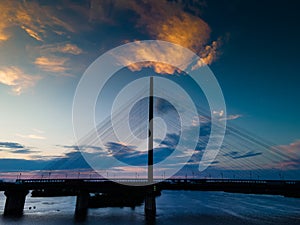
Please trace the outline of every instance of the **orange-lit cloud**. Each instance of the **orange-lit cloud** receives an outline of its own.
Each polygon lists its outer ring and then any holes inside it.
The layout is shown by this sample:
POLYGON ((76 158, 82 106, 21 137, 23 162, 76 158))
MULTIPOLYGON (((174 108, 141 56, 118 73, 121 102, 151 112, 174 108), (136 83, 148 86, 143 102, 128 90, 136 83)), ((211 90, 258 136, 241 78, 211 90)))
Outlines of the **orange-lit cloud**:
POLYGON ((12 35, 8 30, 14 27, 19 27, 25 31, 28 35, 36 40, 41 41, 47 36, 47 28, 52 28, 56 30, 63 29, 74 33, 74 29, 67 23, 61 19, 57 15, 57 9, 46 5, 42 5, 37 2, 31 1, 5 0, 0 1, 0 41, 5 41, 9 39, 12 35))
POLYGON ((208 25, 203 20, 198 17, 188 14, 182 11, 172 14, 168 13, 167 7, 169 6, 165 5, 163 11, 160 11, 160 15, 156 18, 149 14, 144 14, 140 26, 145 26, 148 31, 150 35, 157 39, 171 42, 190 49, 196 52, 202 49, 205 44, 208 41, 211 31, 208 25))
POLYGON ((219 55, 219 48, 222 44, 222 41, 220 37, 217 41, 213 41, 211 45, 206 45, 204 49, 199 53, 200 58, 197 62, 192 68, 192 70, 195 70, 205 65, 208 65, 212 63, 216 60, 219 55))
POLYGON ((26 31, 28 35, 35 39, 39 41, 42 41, 42 39, 40 35, 39 36, 38 32, 35 31, 30 29, 31 28, 24 27, 26 26, 21 26, 22 29, 26 31))
POLYGON ((68 61, 68 58, 58 57, 50 56, 52 57, 45 57, 44 56, 36 58, 35 62, 34 62, 36 66, 37 66, 44 71, 54 73, 60 73, 60 74, 64 73, 70 69, 66 66, 66 62, 68 61))
POLYGON ((83 53, 83 50, 76 45, 71 43, 59 43, 57 44, 53 44, 45 45, 38 47, 37 48, 37 49, 41 55, 42 54, 57 53, 62 53, 66 54, 79 55, 83 53))
MULTIPOLYGON (((221 44, 221 40, 219 39, 210 43, 210 36, 211 30, 208 24, 198 16, 203 5, 203 1, 192 1, 191 4, 186 5, 179 1, 174 2, 162 0, 142 1, 131 0, 133 1, 118 0, 120 1, 110 1, 110 19, 113 19, 114 10, 116 11, 125 9, 134 11, 138 16, 136 27, 147 34, 153 39, 167 41, 189 49, 199 55, 202 60, 198 62, 193 68, 194 69, 206 64, 210 64, 215 60, 218 55, 218 50, 221 44), (189 12, 195 12, 192 14, 187 12, 182 9, 188 7, 189 7, 189 12), (198 7, 192 7, 196 5, 198 7)), ((169 65, 160 63, 154 61, 150 62, 141 63, 134 65, 130 65, 129 68, 134 71, 140 70, 144 67, 152 67, 157 73, 168 74, 172 74, 176 69, 169 65)), ((169 52, 156 51, 132 52, 131 56, 135 54, 139 56, 143 55, 146 58, 152 58, 157 54, 164 54, 168 57, 173 57, 175 62, 177 62, 183 58, 180 52, 175 52, 169 49, 169 52)), ((96 10, 103 10, 106 1, 102 2, 93 1, 93 7, 91 11, 94 15, 96 10)), ((192 59, 187 59, 191 62, 192 59)))
POLYGON ((36 83, 40 78, 39 76, 32 76, 25 73, 19 68, 17 67, 3 67, 5 68, 0 68, 0 83, 7 85, 11 87, 14 94, 19 95, 25 91, 27 89, 35 85, 36 83))
POLYGON ((11 24, 11 23, 8 19, 10 16, 9 9, 7 8, 11 8, 6 6, 8 3, 9 5, 9 1, 2 1, 0 4, 0 37, 0 41, 5 41, 9 39, 10 35, 7 30, 7 29, 11 24))
POLYGON ((68 44, 70 43, 66 44, 62 46, 61 45, 58 49, 58 52, 66 53, 76 55, 78 55, 82 53, 82 50, 77 46, 73 44, 68 44))
POLYGON ((114 57, 122 64, 126 66, 133 71, 138 71, 145 67, 152 67, 155 72, 163 74, 172 74, 176 71, 179 72, 187 68, 190 63, 191 57, 192 54, 181 47, 180 46, 166 45, 155 42, 147 43, 147 47, 145 47, 145 43, 137 41, 130 45, 132 46, 124 53, 120 53, 114 57), (142 63, 137 63, 133 64, 134 61, 139 61, 142 63), (173 66, 170 65, 177 65, 177 69, 173 66), (127 56, 130 55, 130 58, 127 56))

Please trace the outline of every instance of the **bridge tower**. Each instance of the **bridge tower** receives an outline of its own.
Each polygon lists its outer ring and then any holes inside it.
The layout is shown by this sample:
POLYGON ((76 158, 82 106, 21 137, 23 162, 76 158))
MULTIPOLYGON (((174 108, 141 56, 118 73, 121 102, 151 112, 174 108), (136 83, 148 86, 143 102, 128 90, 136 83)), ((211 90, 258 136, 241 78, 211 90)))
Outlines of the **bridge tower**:
POLYGON ((154 132, 153 127, 153 93, 154 95, 153 86, 153 78, 151 75, 150 80, 150 85, 149 100, 149 104, 148 131, 148 185, 149 183, 145 199, 145 213, 146 219, 151 220, 155 219, 156 213, 156 207, 155 194, 154 189, 155 187, 153 183, 153 164, 154 166, 153 159, 153 136, 154 132))

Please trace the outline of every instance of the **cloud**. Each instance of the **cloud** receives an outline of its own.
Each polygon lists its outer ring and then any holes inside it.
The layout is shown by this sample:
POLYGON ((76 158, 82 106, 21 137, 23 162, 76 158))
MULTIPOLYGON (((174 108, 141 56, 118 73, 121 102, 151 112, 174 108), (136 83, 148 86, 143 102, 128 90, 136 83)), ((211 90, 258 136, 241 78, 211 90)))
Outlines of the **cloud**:
POLYGON ((74 44, 69 44, 70 43, 60 46, 57 47, 57 52, 65 53, 69 54, 78 55, 82 53, 83 52, 78 46, 74 44))
POLYGON ((217 116, 222 117, 224 115, 224 111, 222 110, 218 111, 213 111, 214 116, 215 115, 219 115, 217 116))
POLYGON ((165 100, 161 98, 154 98, 154 102, 156 111, 158 114, 167 114, 168 112, 172 112, 176 111, 176 110, 172 104, 165 100))
POLYGON ((29 36, 38 41, 43 41, 47 37, 47 33, 52 31, 57 33, 62 30, 65 31, 74 32, 73 26, 71 26, 61 18, 58 16, 59 12, 56 8, 46 4, 39 4, 38 2, 30 1, 7 0, 3 0, 0 4, 0 41, 5 41, 9 39, 12 35, 9 30, 11 28, 17 26, 25 31, 29 36))
MULTIPOLYGON (((139 151, 136 146, 134 146, 128 145, 124 143, 114 142, 108 142, 105 146, 109 152, 111 152, 112 157, 114 157, 120 161, 132 166, 143 166, 147 165, 148 156, 148 152, 146 151, 139 151)), ((159 145, 159 147, 154 148, 154 163, 156 163, 160 162, 165 159, 171 154, 172 154, 176 145, 178 141, 178 136, 174 134, 167 134, 167 136, 165 140, 159 145)))
POLYGON ((235 151, 231 151, 231 152, 224 154, 223 156, 227 157, 231 157, 232 159, 236 159, 247 158, 256 156, 261 155, 262 155, 262 152, 249 151, 249 152, 242 154, 239 152, 235 151))
POLYGON ((76 151, 79 151, 81 149, 76 145, 56 145, 59 147, 67 148, 68 149, 72 149, 76 151))
POLYGON ((300 140, 298 140, 296 141, 291 143, 287 145, 282 145, 276 147, 280 149, 285 153, 287 153, 292 156, 300 156, 300 140))
POLYGON ((87 145, 78 145, 80 146, 76 145, 59 145, 57 146, 62 147, 67 149, 71 149, 75 151, 84 151, 86 153, 98 153, 103 150, 103 148, 99 146, 87 145))
POLYGON ((0 148, 11 149, 20 149, 24 148, 24 146, 18 143, 14 142, 0 142, 0 148))
POLYGON ((154 140, 159 143, 160 143, 159 147, 165 147, 174 149, 177 145, 179 141, 180 137, 180 135, 175 133, 167 133, 165 139, 161 141, 162 140, 154 140))
POLYGON ((112 153, 113 156, 120 159, 125 158, 129 158, 134 157, 139 154, 143 154, 143 152, 140 152, 138 151, 136 146, 132 146, 124 144, 125 143, 113 142, 107 142, 105 146, 107 147, 108 151, 112 153))
POLYGON ((195 70, 203 66, 211 64, 217 59, 220 54, 219 49, 222 45, 223 40, 220 38, 216 41, 214 41, 210 44, 212 45, 206 45, 204 49, 199 53, 200 58, 195 65, 192 66, 192 70, 195 70))
POLYGON ((243 116, 240 114, 225 115, 227 116, 225 118, 224 113, 224 111, 222 110, 218 111, 212 111, 212 113, 217 116, 218 116, 220 121, 227 120, 227 121, 230 120, 234 120, 239 118, 243 116))
POLYGON ((70 69, 66 66, 66 62, 68 61, 68 58, 52 56, 50 57, 41 56, 43 57, 39 57, 35 60, 34 64, 44 71, 54 73, 64 73, 70 69))
POLYGON ((203 48, 209 39, 211 30, 207 23, 203 20, 197 16, 191 14, 184 11, 182 5, 167 1, 155 0, 150 2, 134 1, 130 1, 128 7, 136 13, 137 13, 139 17, 137 21, 137 27, 143 29, 154 38, 171 42, 182 46, 190 49, 197 52, 203 48))
POLYGON ((40 35, 36 32, 35 31, 30 29, 31 28, 27 28, 26 26, 21 26, 22 29, 26 31, 28 35, 35 39, 39 41, 42 41, 42 39, 40 35))
POLYGON ((83 50, 76 45, 71 43, 59 43, 55 44, 43 45, 39 47, 36 48, 39 50, 40 54, 45 55, 45 54, 54 53, 61 53, 75 55, 79 55, 83 53, 83 50))
POLYGON ((122 65, 126 66, 132 71, 139 71, 145 67, 152 67, 155 72, 161 74, 173 74, 176 72, 180 72, 185 69, 191 62, 191 58, 189 54, 181 48, 167 45, 162 45, 158 43, 147 43, 147 47, 145 47, 144 42, 136 41, 131 45, 130 49, 127 49, 126 53, 120 54, 114 56, 118 62, 122 65), (131 63, 135 61, 144 61, 139 63, 131 63), (130 55, 131 61, 127 56, 130 55), (177 65, 177 68, 171 65, 177 65), (159 58, 160 62, 157 62, 159 58))
POLYGON ((15 150, 10 152, 10 153, 19 154, 27 154, 35 152, 35 153, 40 151, 33 151, 29 149, 21 149, 19 150, 15 150))
MULTIPOLYGON (((12 142, 0 142, 0 150, 12 154, 17 154, 25 156, 30 156, 31 159, 0 159, 0 171, 13 171, 36 170, 54 170, 63 169, 61 170, 83 168, 85 169, 90 167, 85 160, 79 151, 73 151, 65 153, 62 157, 51 157, 53 158, 46 157, 46 158, 40 155, 31 155, 34 153, 40 153, 40 151, 36 151, 25 147, 25 146, 18 143, 12 142)), ((75 146, 63 146, 71 149, 76 147, 75 146)), ((95 146, 88 146, 93 147, 100 149, 95 146)), ((95 154, 93 153, 84 153, 87 154, 95 154)))
POLYGON ((47 162, 46 162, 42 160, 34 160, 16 159, 0 159, 0 170, 3 171, 7 172, 10 171, 23 171, 21 172, 28 170, 38 170, 43 168, 47 162))
MULTIPOLYGON (((114 12, 128 10, 134 12, 135 16, 136 26, 140 31, 145 33, 152 38, 150 39, 167 41, 189 49, 198 54, 202 59, 201 63, 211 64, 218 55, 218 50, 222 43, 221 38, 209 43, 210 39, 211 29, 205 21, 199 17, 199 11, 203 5, 202 1, 191 2, 191 4, 178 2, 159 0, 154 0, 150 2, 133 0, 134 1, 110 1, 109 3, 104 1, 92 1, 91 15, 102 15, 97 19, 107 22, 106 18, 115 19, 114 12), (110 14, 103 18, 103 14, 110 14), (105 8, 109 10, 104 11, 105 8)), ((147 62, 140 63, 132 65, 128 65, 128 68, 133 71, 138 71, 145 67, 152 67, 156 73, 167 74, 171 74, 181 71, 170 65, 182 65, 183 70, 191 63, 192 59, 185 55, 180 51, 169 48, 160 49, 150 45, 150 49, 141 49, 135 48, 129 53, 137 59, 148 59, 147 62), (157 54, 161 57, 170 58, 168 64, 164 63, 156 62, 157 54), (181 61, 186 57, 186 62, 181 61)), ((128 61, 125 55, 119 58, 120 61, 127 65, 128 61)), ((194 69, 200 66, 198 61, 194 69)))
MULTIPOLYGON (((87 163, 82 155, 79 151, 74 151, 66 153, 63 157, 54 158, 49 160, 48 161, 41 170, 42 169, 45 170, 49 170, 70 169, 86 169, 91 168, 89 164, 87 163)), ((84 154, 88 154, 90 153, 86 153, 84 154)))
POLYGON ((0 68, 0 83, 11 87, 14 94, 19 95, 26 91, 29 88, 34 86, 40 78, 40 76, 35 76, 29 75, 24 72, 19 68, 17 67, 12 66, 10 67, 4 67, 0 68))
POLYGON ((25 147, 24 145, 14 142, 0 142, 0 151, 2 151, 6 152, 10 154, 26 154, 37 153, 40 151, 35 151, 25 147))
MULTIPOLYGON (((224 113, 224 111, 222 110, 220 111, 212 111, 212 114, 218 117, 218 120, 222 121, 223 120, 229 121, 230 120, 234 120, 242 117, 244 115, 239 114, 235 114, 227 115, 225 118, 224 113)), ((192 121, 192 126, 196 127, 201 126, 203 126, 203 124, 208 124, 212 121, 211 120, 210 116, 197 115, 199 116, 197 117, 195 117, 192 121)))
POLYGON ((228 115, 225 117, 218 119, 221 120, 234 120, 239 118, 243 116, 240 114, 234 114, 232 115, 228 115))
POLYGON ((270 150, 271 152, 275 152, 276 154, 279 150, 279 154, 282 155, 282 153, 285 157, 281 159, 281 160, 269 165, 269 167, 276 168, 284 170, 300 170, 300 140, 298 140, 286 145, 281 145, 272 147, 270 150))
POLYGON ((17 136, 24 138, 30 139, 45 140, 46 138, 46 137, 38 135, 32 134, 23 135, 21 134, 17 134, 17 136))

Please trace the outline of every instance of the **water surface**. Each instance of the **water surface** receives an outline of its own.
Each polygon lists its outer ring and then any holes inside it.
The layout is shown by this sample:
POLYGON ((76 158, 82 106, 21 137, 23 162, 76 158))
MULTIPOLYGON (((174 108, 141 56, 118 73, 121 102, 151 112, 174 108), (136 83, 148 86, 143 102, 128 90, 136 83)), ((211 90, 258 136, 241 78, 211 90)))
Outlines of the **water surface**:
MULTIPOLYGON (((157 198, 157 215, 156 224, 161 225, 199 225, 203 224, 208 225, 240 224, 245 225, 256 225, 261 224, 268 225, 287 224, 300 225, 300 199, 294 198, 286 198, 281 196, 236 194, 220 192, 180 191, 163 191, 161 196, 157 198)), ((0 216, 0 225, 35 225, 39 224, 48 225, 58 225, 77 224, 94 225, 98 224, 105 225, 125 225, 146 224, 144 218, 144 210, 143 206, 137 207, 133 210, 129 208, 113 208, 89 209, 89 215, 87 221, 79 223, 73 220, 76 197, 32 198, 28 194, 24 210, 24 216, 20 219, 7 219, 0 216)), ((0 195, 0 212, 3 213, 5 197, 2 192, 0 195)))

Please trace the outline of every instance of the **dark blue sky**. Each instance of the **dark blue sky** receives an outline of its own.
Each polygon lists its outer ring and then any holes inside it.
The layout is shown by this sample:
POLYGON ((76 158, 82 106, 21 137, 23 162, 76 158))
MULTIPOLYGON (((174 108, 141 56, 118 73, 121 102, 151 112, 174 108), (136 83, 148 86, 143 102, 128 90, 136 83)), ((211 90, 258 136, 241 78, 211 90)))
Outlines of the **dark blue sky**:
POLYGON ((228 110, 237 111, 245 116, 240 121, 244 127, 248 127, 254 132, 266 138, 278 143, 288 143, 298 139, 300 121, 298 117, 300 110, 298 102, 300 92, 298 87, 300 79, 298 75, 300 71, 298 64, 300 45, 299 40, 300 36, 299 25, 299 3, 296 1, 271 1, 208 1, 208 12, 203 14, 203 18, 207 18, 213 30, 218 30, 224 32, 228 32, 228 42, 222 46, 222 54, 216 62, 210 66, 221 83, 224 94, 227 101, 228 110))

